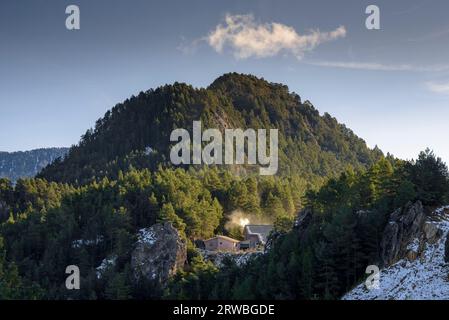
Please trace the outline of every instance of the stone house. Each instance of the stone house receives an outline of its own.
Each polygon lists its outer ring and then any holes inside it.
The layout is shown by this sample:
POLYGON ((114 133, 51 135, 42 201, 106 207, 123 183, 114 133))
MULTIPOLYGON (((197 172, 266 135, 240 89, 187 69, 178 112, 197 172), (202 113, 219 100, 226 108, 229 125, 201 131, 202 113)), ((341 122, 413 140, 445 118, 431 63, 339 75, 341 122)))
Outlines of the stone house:
POLYGON ((211 251, 234 251, 238 250, 238 245, 240 241, 225 236, 219 235, 204 241, 205 247, 206 250, 211 251))
POLYGON ((249 248, 252 249, 256 248, 260 246, 264 246, 266 244, 268 237, 273 229, 273 225, 246 225, 244 228, 244 234, 245 242, 248 243, 249 248))

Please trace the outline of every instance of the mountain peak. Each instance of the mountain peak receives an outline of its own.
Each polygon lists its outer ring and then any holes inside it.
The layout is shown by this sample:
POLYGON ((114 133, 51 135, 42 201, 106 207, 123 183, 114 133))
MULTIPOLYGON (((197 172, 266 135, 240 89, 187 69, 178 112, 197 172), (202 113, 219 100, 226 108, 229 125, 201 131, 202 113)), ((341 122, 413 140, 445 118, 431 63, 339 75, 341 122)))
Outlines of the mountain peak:
POLYGON ((260 90, 271 90, 278 89, 283 90, 287 95, 289 92, 288 86, 281 84, 269 82, 262 77, 260 78, 254 75, 234 72, 226 73, 216 79, 208 88, 214 90, 221 90, 229 92, 233 92, 236 88, 241 89, 248 92, 260 92, 260 90))
POLYGON ((381 156, 381 152, 370 150, 363 141, 335 119, 327 116, 320 116, 319 112, 310 104, 301 103, 299 96, 289 91, 287 85, 271 83, 257 76, 234 73, 228 73, 219 77, 206 89, 197 89, 188 84, 176 82, 172 85, 166 85, 131 98, 113 108, 97 121, 95 129, 88 130, 78 145, 73 147, 64 161, 57 163, 46 168, 41 176, 50 180, 66 182, 87 181, 93 177, 99 178, 103 175, 116 175, 117 170, 126 170, 129 165, 140 168, 146 167, 155 168, 160 164, 169 165, 170 143, 170 134, 174 128, 192 129, 192 121, 202 120, 204 127, 221 129, 226 128, 279 129, 279 146, 280 175, 288 175, 294 172, 309 176, 320 177, 339 174, 349 166, 360 168, 368 166, 381 156), (148 157, 136 159, 136 154, 149 147, 154 151, 150 160, 148 157))

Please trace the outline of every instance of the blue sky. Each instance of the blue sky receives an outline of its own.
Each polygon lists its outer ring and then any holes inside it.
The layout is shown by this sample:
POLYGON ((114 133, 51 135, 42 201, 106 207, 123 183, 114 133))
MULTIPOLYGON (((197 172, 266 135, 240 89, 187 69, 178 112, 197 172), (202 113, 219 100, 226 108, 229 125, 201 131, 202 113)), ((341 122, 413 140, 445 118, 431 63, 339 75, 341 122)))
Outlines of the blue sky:
POLYGON ((368 1, 356 0, 334 1, 315 0, 311 1, 193 1, 87 0, 83 1, 43 0, 5 0, 0 2, 0 151, 12 151, 53 146, 70 146, 109 109, 133 94, 174 81, 186 82, 198 87, 206 86, 223 73, 234 71, 254 74, 270 81, 285 83, 305 100, 309 99, 321 113, 328 112, 352 129, 371 146, 377 145, 383 150, 402 158, 414 158, 420 150, 430 147, 445 160, 449 162, 448 122, 449 116, 449 4, 446 0, 368 1), (81 30, 70 31, 65 28, 65 7, 70 4, 78 5, 81 12, 81 30), (380 7, 381 30, 367 30, 365 26, 365 9, 371 3, 380 7))

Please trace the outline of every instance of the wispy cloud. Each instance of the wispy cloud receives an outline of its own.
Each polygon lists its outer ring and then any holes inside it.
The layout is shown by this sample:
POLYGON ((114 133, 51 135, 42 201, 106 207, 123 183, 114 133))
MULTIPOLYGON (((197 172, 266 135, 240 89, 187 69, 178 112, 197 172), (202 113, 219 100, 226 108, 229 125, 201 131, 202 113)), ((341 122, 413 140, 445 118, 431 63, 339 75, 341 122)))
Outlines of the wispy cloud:
POLYGON ((440 65, 420 66, 408 64, 386 64, 374 62, 352 62, 330 61, 308 61, 304 63, 311 65, 323 67, 341 68, 350 69, 366 70, 377 71, 401 71, 424 72, 440 72, 449 70, 449 65, 440 65))
POLYGON ((230 50, 236 59, 244 59, 252 57, 262 58, 275 56, 281 53, 287 53, 291 54, 297 58, 302 59, 305 53, 312 50, 322 43, 342 38, 346 36, 346 30, 343 25, 334 30, 329 32, 322 32, 319 30, 312 30, 305 34, 300 34, 292 27, 279 23, 274 22, 268 23, 260 23, 255 20, 253 15, 232 15, 228 14, 225 18, 224 24, 217 25, 215 29, 209 33, 206 39, 207 43, 216 51, 221 53, 228 49, 230 50))
POLYGON ((197 51, 199 44, 205 40, 205 38, 195 39, 196 40, 190 42, 186 40, 186 38, 182 36, 181 39, 181 43, 177 46, 177 50, 181 51, 183 54, 190 55, 194 54, 197 51))
POLYGON ((428 82, 427 81, 426 85, 428 89, 432 92, 440 94, 449 94, 449 82, 444 83, 428 82))
POLYGON ((407 39, 409 40, 407 41, 414 42, 419 42, 424 41, 435 40, 440 38, 449 36, 449 26, 447 26, 445 27, 423 35, 407 39))

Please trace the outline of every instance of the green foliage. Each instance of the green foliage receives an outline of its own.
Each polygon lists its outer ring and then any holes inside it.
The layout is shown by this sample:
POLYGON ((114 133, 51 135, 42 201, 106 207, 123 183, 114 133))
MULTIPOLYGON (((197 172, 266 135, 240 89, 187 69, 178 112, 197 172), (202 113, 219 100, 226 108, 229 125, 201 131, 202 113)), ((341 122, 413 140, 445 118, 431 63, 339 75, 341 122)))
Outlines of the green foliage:
MULTIPOLYGON (((366 171, 356 172, 349 170, 337 178, 332 178, 316 191, 308 190, 305 202, 313 212, 312 221, 302 234, 295 228, 286 233, 281 215, 276 222, 276 229, 282 233, 275 239, 269 252, 241 267, 231 264, 224 267, 209 280, 215 283, 208 296, 202 298, 243 299, 336 299, 349 290, 363 278, 366 266, 379 263, 380 243, 383 231, 389 214, 409 201, 431 199, 428 204, 440 203, 446 195, 447 169, 430 151, 421 154, 418 160, 410 163, 390 158, 381 159, 366 171), (429 183, 428 177, 434 177, 438 183, 429 183), (226 290, 220 290, 222 284, 226 285, 226 290)), ((175 280, 176 293, 184 290, 182 276, 175 280)), ((283 210, 278 198, 276 201, 270 200, 268 207, 283 210)))
POLYGON ((25 299, 30 300, 42 298, 44 294, 43 290, 35 283, 31 283, 24 281, 20 275, 17 267, 15 263, 11 263, 7 264, 6 257, 6 252, 4 246, 4 239, 0 236, 0 300, 5 300, 14 299, 12 300, 25 299))
POLYGON ((449 191, 448 173, 448 169, 445 163, 440 158, 435 156, 431 150, 427 149, 419 154, 418 158, 413 165, 410 165, 408 169, 410 175, 410 179, 416 187, 416 193, 418 198, 422 200, 424 204, 431 205, 439 205, 447 201, 447 195, 449 191))
POLYGON ((176 275, 170 285, 167 298, 186 299, 206 299, 211 294, 214 284, 213 280, 218 271, 218 269, 210 262, 206 262, 201 256, 197 255, 191 259, 190 269, 186 272, 181 272, 176 275))
MULTIPOLYGON (((340 174, 349 166, 357 170, 371 165, 383 155, 378 148, 370 150, 363 140, 359 138, 350 130, 328 114, 321 115, 309 102, 302 102, 297 94, 289 92, 288 87, 280 84, 271 83, 253 76, 230 73, 219 77, 206 89, 196 89, 186 84, 176 83, 140 93, 115 106, 96 122, 95 128, 86 131, 78 145, 72 147, 65 158, 57 161, 45 168, 39 176, 51 181, 82 184, 106 177, 116 180, 120 170, 127 171, 131 165, 138 169, 148 168, 154 170, 160 165, 169 166, 170 138, 171 131, 176 128, 191 129, 193 120, 201 120, 204 128, 218 128, 222 131, 226 128, 279 129, 279 173, 284 176, 299 175, 313 184, 323 182, 323 178, 340 174)), ((239 167, 239 171, 253 172, 256 168, 248 165, 239 167)), ((256 199, 248 199, 247 206, 257 206, 256 199)), ((252 193, 251 186, 246 186, 248 193, 252 193)), ((242 186, 235 187, 244 190, 242 186)))
MULTIPOLYGON (((14 287, 22 288, 29 283, 45 289, 45 297, 61 299, 93 299, 156 298, 162 296, 162 290, 152 283, 134 282, 129 263, 138 230, 160 221, 170 221, 187 240, 190 248, 194 240, 208 238, 218 233, 241 238, 241 228, 225 228, 229 215, 236 210, 242 210, 263 220, 277 220, 276 225, 285 232, 290 228, 295 212, 299 209, 300 199, 304 193, 305 183, 300 177, 283 178, 279 177, 234 176, 226 170, 206 167, 200 170, 168 169, 160 168, 154 171, 131 169, 119 172, 116 180, 105 178, 77 187, 66 184, 51 182, 39 178, 19 180, 14 188, 7 180, 0 181, 0 201, 4 202, 9 217, 0 226, 0 234, 5 240, 4 254, 8 267, 8 281, 15 281, 14 287), (63 285, 65 278, 65 267, 71 264, 79 265, 81 272, 82 290, 75 292, 66 290, 63 285), (105 270, 99 278, 96 269, 105 261, 113 258, 116 263, 105 270), (277 205, 279 217, 275 212, 273 202, 277 205), (235 192, 241 188, 248 192, 235 192)), ((216 271, 199 258, 190 257, 191 263, 189 283, 195 290, 191 296, 204 296, 209 292, 206 285, 216 271), (197 271, 204 273, 199 282, 195 279, 197 271)), ((8 292, 9 297, 17 294, 8 292)))
POLYGON ((87 131, 78 145, 72 147, 66 157, 45 168, 37 178, 18 180, 14 187, 7 179, 0 179, 0 299, 139 299, 163 297, 185 299, 323 299, 338 298, 360 280, 366 266, 379 260, 379 243, 389 213, 410 201, 421 200, 428 205, 439 205, 447 200, 449 185, 446 165, 430 151, 422 152, 416 162, 406 162, 383 156, 378 148, 371 150, 350 130, 327 114, 322 115, 308 102, 303 102, 285 86, 246 75, 228 74, 219 78, 206 90, 178 83, 142 93, 116 106, 97 122, 95 128, 87 131), (254 174, 256 168, 246 165, 220 168, 204 166, 173 168, 168 161, 170 133, 175 128, 191 128, 193 120, 202 120, 204 127, 228 128, 280 129, 279 172, 277 176, 260 177, 254 174), (159 221, 170 221, 187 240, 189 266, 175 276, 165 290, 151 281, 136 281, 130 267, 130 258, 138 231, 159 221), (193 248, 193 241, 219 234, 241 237, 240 230, 225 227, 234 211, 243 212, 261 220, 274 222, 276 235, 270 250, 242 267, 228 260, 220 270, 200 257, 193 248), (81 268, 82 290, 74 292, 64 289, 65 267, 73 263, 81 268), (301 235, 292 225, 296 213, 307 205, 313 212, 311 224, 301 235), (99 274, 98 267, 108 260, 115 261, 99 274))

